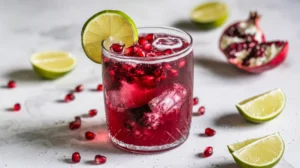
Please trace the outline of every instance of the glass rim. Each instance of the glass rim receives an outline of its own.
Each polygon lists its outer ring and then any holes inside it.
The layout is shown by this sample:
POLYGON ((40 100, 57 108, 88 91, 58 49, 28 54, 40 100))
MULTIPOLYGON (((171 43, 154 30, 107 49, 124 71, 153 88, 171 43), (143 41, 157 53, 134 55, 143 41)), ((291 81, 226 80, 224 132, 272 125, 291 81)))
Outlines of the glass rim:
MULTIPOLYGON (((104 47, 104 44, 105 40, 103 40, 101 44, 102 46, 102 51, 106 52, 109 53, 109 57, 123 59, 129 59, 139 61, 152 61, 166 59, 172 58, 177 56, 181 56, 183 54, 187 52, 192 48, 193 44, 193 39, 191 35, 187 32, 177 28, 165 26, 159 26, 155 27, 139 27, 136 29, 162 29, 175 31, 180 32, 188 36, 190 42, 187 48, 183 49, 178 52, 163 56, 155 57, 131 57, 123 55, 122 55, 112 52, 104 47)), ((103 52, 102 53, 103 56, 103 52)))

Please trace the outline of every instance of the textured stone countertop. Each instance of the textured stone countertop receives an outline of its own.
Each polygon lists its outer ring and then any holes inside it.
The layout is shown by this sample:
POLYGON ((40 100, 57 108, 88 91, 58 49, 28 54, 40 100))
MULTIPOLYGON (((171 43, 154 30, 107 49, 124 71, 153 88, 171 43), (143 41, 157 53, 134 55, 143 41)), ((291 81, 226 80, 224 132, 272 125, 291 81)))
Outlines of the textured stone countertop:
MULTIPOLYGON (((12 90, 0 87, 0 167, 18 168, 93 167, 89 161, 97 154, 102 154, 108 157, 108 162, 100 167, 119 168, 131 168, 135 167, 152 168, 212 168, 216 167, 227 168, 237 168, 227 150, 226 145, 240 140, 280 132, 286 143, 286 148, 283 161, 277 168, 300 167, 299 157, 300 153, 300 117, 299 112, 300 92, 300 58, 299 54, 300 48, 300 0, 226 0, 232 12, 229 19, 222 28, 206 32, 202 32, 189 23, 189 11, 202 0, 181 1, 177 0, 132 0, 128 1, 120 0, 0 0, 0 86, 3 86, 11 79, 16 80, 18 87, 12 90), (190 137, 183 145, 175 149, 164 153, 152 155, 138 155, 126 153, 113 147, 106 134, 105 119, 102 93, 92 91, 101 81, 101 67, 88 60, 82 50, 80 43, 80 34, 82 25, 89 16, 103 9, 118 9, 126 12, 131 16, 138 26, 173 26, 188 31, 194 37, 195 67, 195 87, 194 94, 200 98, 200 104, 206 107, 206 114, 201 117, 193 117, 190 137), (217 46, 219 37, 225 26, 236 20, 246 18, 250 10, 258 10, 262 15, 261 27, 266 33, 268 39, 284 39, 290 41, 290 51, 287 60, 278 68, 260 75, 249 75, 238 70, 229 65, 217 46), (282 88, 287 95, 287 105, 283 113, 276 119, 265 124, 256 125, 245 122, 238 114, 234 104, 245 98, 278 87, 282 88), (64 50, 73 53, 78 59, 78 66, 73 72, 62 78, 54 81, 40 79, 32 70, 29 59, 33 53, 45 50, 64 50), (84 119, 83 128, 77 131, 69 132, 67 124, 76 115, 85 114, 90 108, 96 108, 100 111, 98 116, 92 119, 84 119), (70 89, 74 88, 77 84, 83 84, 87 89, 82 93, 78 94, 75 101, 67 104, 59 102, 70 89), (82 135, 86 130, 95 130, 99 134, 97 142, 84 142, 82 135), (214 147, 214 156, 205 159, 197 157, 205 147, 210 145, 214 147), (217 130, 217 135, 209 139, 198 135, 207 127, 211 127, 217 130), (82 162, 75 165, 67 162, 74 151, 79 151, 82 156, 82 162), (17 113, 6 110, 19 101, 23 107, 21 111, 17 113)), ((198 110, 199 105, 193 109, 198 110)))

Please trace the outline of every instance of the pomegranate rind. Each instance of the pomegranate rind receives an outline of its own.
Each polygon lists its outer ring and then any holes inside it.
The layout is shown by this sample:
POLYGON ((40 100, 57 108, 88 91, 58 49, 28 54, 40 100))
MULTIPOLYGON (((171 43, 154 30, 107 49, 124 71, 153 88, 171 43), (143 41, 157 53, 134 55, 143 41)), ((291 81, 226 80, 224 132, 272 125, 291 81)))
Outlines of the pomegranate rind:
MULTIPOLYGON (((125 44, 125 47, 128 47, 134 44, 138 39, 138 33, 137 28, 133 20, 127 15, 121 11, 115 10, 105 10, 95 14, 86 21, 82 29, 81 36, 81 41, 83 49, 88 58, 94 62, 101 64, 102 62, 102 42, 108 39, 112 39, 117 40, 118 43, 120 41, 125 44), (101 27, 99 21, 101 17, 104 17, 105 15, 109 16, 110 21, 109 22, 110 27, 106 24, 101 24, 101 27), (111 29, 107 32, 104 30, 113 27, 111 25, 120 28, 117 30, 127 30, 124 32, 117 31, 113 33, 111 29), (126 33, 126 35, 122 34, 126 33), (123 22, 119 21, 122 20, 123 22), (126 40, 123 39, 126 38, 126 40)), ((112 40, 111 43, 115 43, 112 40)), ((107 46, 111 46, 108 43, 107 46)))
POLYGON ((245 168, 271 168, 275 166, 281 159, 284 153, 285 149, 285 144, 282 138, 279 133, 275 133, 262 138, 258 140, 253 142, 246 146, 232 153, 232 155, 235 161, 240 167, 245 168))
POLYGON ((206 3, 199 5, 193 9, 190 15, 191 21, 197 25, 198 25, 199 28, 204 30, 213 29, 221 26, 225 23, 228 18, 229 14, 229 10, 226 4, 225 3, 217 2, 208 2, 210 3, 206 3), (208 13, 205 15, 210 15, 208 16, 197 16, 196 13, 198 12, 201 11, 201 13, 208 13), (217 11, 217 12, 215 11, 216 9, 217 11))
POLYGON ((272 120, 282 113, 286 105, 286 98, 284 92, 279 88, 272 90, 265 93, 254 96, 243 101, 237 104, 236 107, 241 115, 247 120, 254 123, 263 123, 272 120))

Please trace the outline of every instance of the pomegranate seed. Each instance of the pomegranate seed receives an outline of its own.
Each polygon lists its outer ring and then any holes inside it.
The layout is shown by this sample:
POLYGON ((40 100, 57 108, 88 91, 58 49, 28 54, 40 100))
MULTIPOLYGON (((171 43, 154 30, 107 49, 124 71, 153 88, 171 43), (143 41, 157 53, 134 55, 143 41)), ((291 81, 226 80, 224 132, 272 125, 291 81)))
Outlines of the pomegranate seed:
POLYGON ((161 76, 160 75, 160 79, 161 81, 166 79, 167 77, 166 73, 163 72, 161 76))
POLYGON ((206 157, 210 157, 213 153, 213 149, 210 145, 209 147, 206 147, 203 153, 203 156, 206 157))
POLYGON ((216 132, 215 130, 210 128, 206 128, 205 130, 205 134, 208 136, 213 136, 217 133, 216 132))
POLYGON ((98 112, 97 109, 91 109, 88 114, 91 118, 92 117, 96 116, 98 112))
POLYGON ((199 102, 199 101, 198 97, 194 97, 193 100, 193 105, 197 105, 199 102))
POLYGON ((179 63, 178 67, 181 68, 183 68, 185 66, 186 62, 185 60, 181 60, 179 63))
POLYGON ((138 130, 135 130, 134 133, 135 136, 140 136, 141 134, 142 133, 138 130))
POLYGON ((143 70, 137 69, 136 68, 135 73, 138 75, 144 75, 145 73, 143 70))
POLYGON ((97 91, 103 91, 103 85, 101 84, 100 83, 97 87, 97 91))
POLYGON ((72 93, 70 93, 66 95, 64 101, 67 102, 73 101, 75 98, 74 94, 72 93))
POLYGON ((178 71, 174 69, 171 69, 170 72, 171 76, 175 77, 178 76, 178 71))
POLYGON ((138 41, 138 42, 140 45, 144 45, 148 43, 147 39, 143 37, 140 37, 138 41))
POLYGON ((114 70, 110 70, 109 73, 110 76, 113 77, 115 76, 115 71, 114 70))
POLYGON ((156 54, 152 52, 150 52, 146 54, 146 57, 152 57, 156 56, 156 54))
POLYGON ((148 75, 144 75, 146 76, 143 76, 141 80, 142 80, 143 84, 150 86, 152 86, 156 84, 155 81, 155 77, 148 75))
POLYGON ((163 65, 166 70, 170 70, 172 67, 170 64, 166 63, 163 65))
POLYGON ((83 85, 78 85, 75 89, 76 92, 82 92, 84 88, 83 85))
POLYGON ((16 86, 16 82, 12 80, 10 80, 7 84, 7 88, 15 88, 16 86))
POLYGON ((94 160, 96 164, 102 164, 106 163, 106 157, 101 155, 96 155, 94 160))
POLYGON ((88 130, 85 134, 86 139, 89 140, 93 140, 95 137, 96 136, 95 133, 89 131, 88 130))
POLYGON ((205 108, 206 107, 202 106, 198 109, 198 114, 201 115, 203 115, 205 112, 205 108))
POLYGON ((73 130, 77 129, 81 127, 81 120, 77 120, 70 122, 69 127, 72 131, 73 130))
POLYGON ((174 52, 170 49, 166 49, 165 51, 164 49, 164 54, 167 55, 172 54, 174 52))
POLYGON ((157 56, 159 56, 163 55, 163 53, 158 51, 153 53, 157 56))
POLYGON ((133 56, 134 52, 134 47, 132 46, 125 49, 124 55, 129 56, 133 56))
POLYGON ((16 103, 13 108, 14 111, 19 111, 21 109, 21 105, 18 103, 16 103))
POLYGON ((138 46, 134 46, 133 49, 135 53, 137 53, 143 50, 139 47, 138 46))
POLYGON ((143 45, 143 49, 147 51, 151 51, 152 49, 152 45, 148 43, 147 43, 143 45))
POLYGON ((78 152, 74 152, 72 155, 72 162, 75 163, 79 163, 81 159, 80 153, 78 152))
POLYGON ((138 52, 137 55, 137 56, 142 57, 144 57, 146 55, 144 51, 142 51, 142 50, 138 52))
POLYGON ((110 48, 112 51, 117 52, 122 52, 124 47, 124 45, 122 45, 115 43, 116 44, 112 44, 110 48))
POLYGON ((154 38, 154 34, 150 33, 152 34, 148 34, 146 37, 146 38, 151 44, 153 42, 155 37, 154 38))

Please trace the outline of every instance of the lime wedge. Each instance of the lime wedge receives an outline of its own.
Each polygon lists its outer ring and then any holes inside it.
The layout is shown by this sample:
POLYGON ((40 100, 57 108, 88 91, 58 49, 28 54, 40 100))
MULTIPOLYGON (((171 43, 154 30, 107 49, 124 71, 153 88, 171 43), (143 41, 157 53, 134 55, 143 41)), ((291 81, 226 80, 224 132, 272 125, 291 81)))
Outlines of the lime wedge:
POLYGON ((234 159, 239 166, 243 168, 271 168, 275 166, 280 160, 284 152, 285 146, 283 140, 278 132, 274 134, 270 135, 263 138, 259 139, 232 153, 232 155, 234 159))
POLYGON ((197 23, 201 29, 211 29, 216 28, 224 24, 227 19, 229 15, 229 10, 226 4, 221 2, 207 2, 209 3, 204 3, 199 5, 195 8, 192 11, 190 16, 192 21, 195 23, 197 23))
POLYGON ((237 104, 236 106, 241 115, 247 120, 252 122, 259 123, 265 122, 273 119, 279 115, 283 110, 285 106, 286 102, 286 99, 284 94, 282 90, 278 88, 278 89, 273 90, 256 96, 252 97, 237 104))
POLYGON ((72 70, 76 65, 76 59, 70 54, 66 52, 60 51, 50 51, 46 52, 42 52, 32 55, 31 59, 31 63, 36 73, 48 79, 55 79, 60 77, 66 74, 72 70))
POLYGON ((82 46, 86 55, 93 61, 97 63, 102 63, 102 41, 107 40, 105 47, 109 47, 113 43, 124 43, 126 48, 134 44, 138 39, 138 34, 137 29, 134 23, 131 18, 124 13, 120 11, 112 10, 104 10, 94 15, 89 19, 87 20, 82 29, 82 46))

